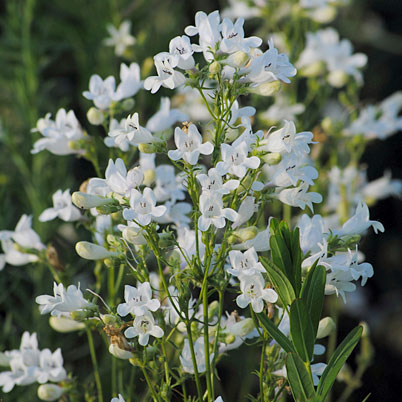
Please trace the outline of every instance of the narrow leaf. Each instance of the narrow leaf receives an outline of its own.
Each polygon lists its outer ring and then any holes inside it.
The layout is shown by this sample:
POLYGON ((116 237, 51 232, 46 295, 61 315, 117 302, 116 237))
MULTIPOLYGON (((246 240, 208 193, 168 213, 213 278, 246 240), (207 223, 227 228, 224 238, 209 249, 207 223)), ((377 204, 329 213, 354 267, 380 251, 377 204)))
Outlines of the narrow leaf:
POLYGON ((358 326, 349 333, 337 348, 334 353, 331 357, 328 364, 323 373, 319 382, 317 389, 317 393, 320 397, 322 402, 323 401, 332 387, 336 377, 346 361, 359 341, 362 333, 363 328, 362 326, 358 326))
POLYGON ((284 305, 290 305, 296 297, 294 290, 292 285, 286 276, 281 269, 276 266, 272 261, 264 257, 260 257, 260 260, 267 272, 270 280, 278 294, 281 300, 284 305))
POLYGON ((306 402, 312 399, 315 395, 315 391, 313 383, 312 378, 305 365, 298 355, 294 353, 287 354, 286 362, 286 366, 287 376, 291 389, 294 400, 298 402, 306 402))
POLYGON ((313 331, 312 323, 308 315, 307 310, 302 299, 295 299, 290 308, 290 332, 293 344, 298 354, 304 362, 308 362, 312 359, 315 337, 313 331))
POLYGON ((295 350, 291 342, 275 325, 264 313, 258 313, 257 315, 259 319, 261 324, 275 341, 288 353, 295 352, 295 350))
POLYGON ((301 293, 301 297, 304 302, 307 311, 312 323, 314 338, 315 338, 317 333, 319 322, 321 316, 324 298, 326 277, 326 269, 322 266, 317 266, 318 259, 312 266, 304 283, 301 293))

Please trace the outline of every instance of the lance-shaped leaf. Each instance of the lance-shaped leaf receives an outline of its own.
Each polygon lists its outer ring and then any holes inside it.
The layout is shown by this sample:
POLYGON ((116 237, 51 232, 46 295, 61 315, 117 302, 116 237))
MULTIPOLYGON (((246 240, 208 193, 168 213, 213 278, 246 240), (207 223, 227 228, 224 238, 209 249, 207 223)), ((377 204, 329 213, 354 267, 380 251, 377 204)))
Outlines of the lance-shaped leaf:
POLYGON ((288 226, 285 221, 280 223, 272 218, 270 226, 271 237, 270 238, 270 243, 272 259, 274 263, 286 276, 292 285, 296 296, 299 296, 301 287, 301 251, 299 241, 299 232, 297 228, 295 231, 290 231, 288 226))
POLYGON ((324 297, 325 290, 326 276, 326 269, 322 266, 317 266, 318 259, 313 265, 310 270, 304 283, 301 293, 301 297, 307 310, 307 312, 311 320, 313 329, 313 334, 315 339, 317 333, 319 322, 321 316, 324 297))
POLYGON ((322 375, 317 388, 317 393, 319 397, 319 401, 322 402, 324 401, 328 393, 332 387, 337 375, 352 352, 361 338, 363 328, 362 326, 358 326, 350 332, 337 348, 334 353, 331 357, 322 375))
POLYGON ((304 362, 310 362, 312 358, 315 338, 313 331, 312 323, 302 299, 295 299, 290 308, 290 332, 293 344, 298 354, 304 362))
POLYGON ((290 305, 296 297, 294 290, 292 285, 286 276, 281 269, 276 266, 272 261, 264 257, 260 257, 260 260, 267 272, 270 280, 284 305, 290 305))
POLYGON ((288 353, 295 352, 295 350, 291 342, 275 325, 264 313, 258 313, 257 316, 261 324, 275 341, 288 353))
POLYGON ((287 376, 291 389, 291 391, 295 401, 300 402, 307 402, 312 400, 315 396, 315 391, 313 383, 312 378, 305 365, 305 364, 296 353, 291 353, 287 355, 286 362, 286 366, 287 376))

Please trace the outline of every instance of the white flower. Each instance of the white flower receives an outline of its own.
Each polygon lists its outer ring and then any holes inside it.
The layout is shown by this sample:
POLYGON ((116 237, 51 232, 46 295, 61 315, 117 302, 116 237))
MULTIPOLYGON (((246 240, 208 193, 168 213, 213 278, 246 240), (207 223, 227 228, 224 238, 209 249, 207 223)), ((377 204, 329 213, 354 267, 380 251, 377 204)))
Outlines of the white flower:
POLYGON ((195 26, 187 26, 184 31, 189 36, 199 35, 199 45, 192 44, 193 50, 197 52, 203 52, 204 57, 207 61, 211 61, 213 58, 211 51, 215 51, 215 45, 221 40, 220 27, 220 18, 219 11, 216 10, 211 13, 207 15, 205 12, 200 11, 196 13, 195 18, 195 26))
POLYGON ((149 282, 145 282, 138 285, 138 288, 129 285, 125 285, 124 298, 126 302, 119 304, 117 308, 117 312, 120 316, 124 317, 129 314, 139 316, 143 315, 149 311, 156 311, 160 306, 160 302, 156 299, 152 299, 152 291, 149 282))
POLYGON ((346 303, 345 292, 352 292, 356 290, 356 285, 352 282, 353 278, 350 271, 337 270, 335 271, 327 272, 325 290, 326 295, 336 294, 338 297, 340 294, 344 302, 346 303))
POLYGON ((109 38, 104 39, 104 44, 108 46, 115 46, 115 54, 118 56, 122 56, 124 53, 127 47, 134 45, 136 43, 136 39, 130 34, 131 26, 131 21, 125 20, 120 24, 119 28, 117 28, 111 24, 107 24, 107 29, 110 36, 109 38))
POLYGON ((151 221, 153 217, 161 217, 166 213, 167 209, 165 206, 156 206, 156 198, 154 192, 148 187, 146 187, 143 192, 143 194, 136 190, 131 190, 130 200, 130 204, 131 208, 123 210, 123 215, 124 219, 129 220, 133 220, 137 221, 141 225, 148 225, 151 221))
POLYGON ((239 186, 240 182, 239 180, 229 180, 223 183, 222 175, 218 172, 216 168, 209 168, 208 175, 204 174, 198 174, 196 179, 200 182, 203 192, 209 191, 220 194, 225 195, 223 194, 228 194, 239 186))
POLYGON ((43 384, 49 381, 55 382, 59 382, 67 379, 67 375, 66 371, 63 366, 63 358, 59 347, 53 354, 49 349, 45 349, 40 352, 40 364, 37 376, 37 382, 43 384))
POLYGON ((104 80, 98 75, 96 74, 91 76, 89 83, 89 91, 84 91, 83 94, 84 97, 89 100, 93 100, 96 107, 102 110, 108 109, 113 100, 115 95, 115 87, 116 85, 114 76, 109 76, 104 80))
POLYGON ((112 192, 125 196, 129 196, 131 191, 141 185, 144 177, 142 170, 139 168, 135 168, 128 171, 122 159, 118 158, 114 163, 111 158, 105 171, 105 179, 95 178, 91 178, 88 185, 87 192, 91 194, 95 194, 105 196, 112 192))
POLYGON ((342 228, 338 231, 334 232, 335 233, 342 236, 346 235, 350 235, 359 234, 365 231, 372 226, 375 233, 382 232, 385 230, 383 225, 378 221, 374 221, 369 219, 369 211, 368 207, 365 203, 361 201, 356 208, 355 215, 343 224, 342 228))
POLYGON ((84 152, 80 149, 71 149, 70 144, 84 138, 84 135, 80 125, 73 111, 71 110, 67 113, 65 109, 59 109, 57 113, 54 121, 50 119, 51 113, 47 114, 44 118, 38 120, 36 128, 32 129, 32 132, 38 132, 45 137, 36 141, 32 150, 31 153, 36 154, 46 149, 50 152, 56 155, 66 155, 84 152))
POLYGON ((185 76, 180 72, 173 70, 177 65, 177 60, 175 56, 171 56, 168 52, 163 52, 154 56, 154 61, 158 76, 151 76, 145 79, 144 84, 144 88, 147 90, 151 90, 151 93, 155 93, 159 90, 161 86, 171 89, 173 89, 185 83, 185 76))
POLYGON ((184 189, 183 185, 181 184, 182 180, 180 177, 176 176, 175 171, 173 166, 164 164, 158 166, 155 170, 155 183, 154 192, 157 202, 163 202, 169 200, 176 202, 176 200, 182 200, 185 198, 184 189))
POLYGON ((188 115, 184 113, 178 109, 170 109, 171 103, 170 98, 166 97, 161 98, 160 108, 148 121, 145 128, 154 133, 159 131, 163 131, 171 127, 176 121, 183 122, 188 120, 188 115))
POLYGON ((258 262, 258 255, 253 247, 243 253, 241 251, 233 250, 229 251, 229 257, 231 265, 231 268, 227 269, 229 273, 235 276, 243 278, 247 276, 251 276, 261 272, 265 272, 265 270, 260 262, 258 262))
POLYGON ((223 175, 229 173, 234 175, 240 178, 244 177, 248 169, 257 169, 260 164, 259 158, 255 156, 247 157, 249 151, 249 147, 245 141, 244 141, 236 146, 223 143, 221 146, 222 161, 217 164, 216 168, 219 174, 223 175))
POLYGON ((306 132, 296 133, 296 128, 294 122, 286 120, 284 120, 284 125, 281 129, 271 132, 268 136, 266 140, 260 141, 258 149, 264 150, 268 152, 272 152, 284 154, 293 153, 296 155, 303 155, 310 152, 309 144, 312 144, 313 134, 310 132, 306 132))
POLYGON ((108 135, 114 139, 114 143, 118 146, 123 150, 128 151, 128 144, 136 146, 140 144, 153 142, 153 137, 150 131, 143 127, 139 123, 139 118, 138 113, 134 113, 133 115, 129 115, 125 120, 123 129, 119 127, 110 131, 108 135))
POLYGON ((128 67, 126 64, 122 63, 120 67, 120 78, 121 82, 118 86, 113 96, 113 100, 117 101, 134 96, 142 86, 142 82, 140 78, 140 66, 136 63, 131 63, 128 67))
POLYGON ((111 402, 125 402, 125 401, 122 395, 120 394, 119 393, 118 397, 112 398, 111 402))
POLYGON ((285 204, 303 209, 308 206, 313 213, 313 207, 312 203, 322 203, 322 198, 321 194, 314 192, 307 192, 309 187, 308 183, 302 183, 299 187, 287 189, 282 190, 279 194, 276 195, 279 200, 285 204))
POLYGON ((63 192, 60 190, 53 194, 52 198, 53 202, 53 208, 49 208, 42 212, 42 213, 39 217, 39 221, 44 222, 55 219, 57 216, 64 221, 69 222, 75 221, 80 219, 81 215, 79 209, 75 207, 72 203, 71 197, 69 188, 63 192))
POLYGON ((157 338, 161 338, 164 334, 163 330, 159 326, 155 325, 154 317, 149 312, 141 316, 136 316, 134 320, 133 326, 128 328, 125 332, 125 336, 128 338, 132 338, 138 336, 139 338, 139 344, 142 346, 146 346, 149 341, 149 336, 151 335, 157 338))
POLYGON ((296 186, 299 181, 306 183, 309 185, 313 185, 315 180, 318 176, 318 172, 313 166, 305 165, 305 160, 293 154, 288 154, 284 156, 279 164, 275 166, 275 172, 268 185, 274 185, 280 187, 296 186))
POLYGON ((181 226, 187 226, 191 221, 190 216, 189 218, 188 214, 193 211, 192 204, 184 202, 180 202, 176 203, 172 201, 167 201, 165 204, 167 211, 162 217, 156 218, 154 219, 157 223, 164 224, 173 222, 176 226, 176 227, 181 226))
POLYGON ((4 254, 0 254, 0 270, 4 268, 5 263, 18 266, 27 264, 31 262, 35 262, 39 259, 36 255, 27 253, 17 250, 16 246, 18 245, 24 248, 31 249, 35 249, 39 251, 45 249, 45 245, 40 240, 39 236, 32 228, 32 216, 23 214, 18 222, 14 231, 10 231, 6 230, 0 231, 0 239, 4 254))
POLYGON ((185 70, 194 68, 195 63, 194 59, 192 55, 193 54, 193 50, 191 46, 190 40, 187 36, 183 35, 184 36, 178 36, 172 39, 169 44, 169 53, 173 56, 177 58, 177 67, 185 70))
POLYGON ((197 128, 194 124, 190 124, 187 133, 178 127, 176 127, 174 134, 174 138, 177 149, 168 151, 169 158, 175 161, 182 159, 192 165, 194 165, 198 162, 199 154, 209 155, 213 152, 214 146, 209 142, 202 143, 202 138, 197 128))
POLYGON ((244 31, 243 26, 244 22, 244 18, 238 18, 234 24, 230 19, 224 18, 221 24, 222 35, 222 39, 220 43, 220 50, 226 53, 233 53, 237 51, 240 51, 248 54, 250 52, 251 48, 255 48, 260 46, 263 40, 255 36, 247 38, 244 38, 244 31))
POLYGON ((309 250, 314 252, 318 250, 316 245, 321 242, 322 244, 324 237, 324 233, 328 232, 324 221, 321 215, 314 215, 311 219, 307 214, 303 214, 299 220, 298 225, 300 232, 300 246, 304 254, 309 250))
POLYGON ((79 286, 70 285, 66 290, 61 282, 58 286, 55 281, 53 286, 54 296, 44 295, 37 296, 35 300, 40 306, 40 311, 42 315, 50 313, 53 316, 62 316, 69 317, 71 312, 76 311, 81 311, 89 308, 93 305, 84 298, 79 286))
POLYGON ((251 304, 254 312, 259 313, 263 311, 264 305, 264 300, 271 303, 275 303, 277 301, 278 297, 277 293, 272 289, 264 289, 265 282, 261 274, 258 273, 253 275, 240 277, 240 287, 242 294, 237 297, 236 300, 237 305, 241 308, 247 307, 247 305, 251 304))
POLYGON ((218 228, 223 228, 225 225, 225 218, 233 222, 235 221, 238 215, 233 209, 229 208, 223 208, 223 202, 219 194, 207 193, 203 193, 200 197, 199 203, 201 215, 198 219, 198 224, 199 230, 204 231, 208 230, 211 224, 218 228))
MULTIPOLYGON (((197 368, 198 373, 203 373, 206 369, 205 359, 204 338, 200 336, 194 343, 194 351, 197 368)), ((190 348, 189 344, 188 339, 184 339, 184 346, 182 352, 180 356, 180 361, 184 372, 194 374, 194 368, 192 360, 190 348)), ((215 353, 210 353, 210 359, 212 362, 215 353)))
POLYGON ((293 65, 289 61, 288 56, 282 53, 280 54, 274 46, 273 41, 269 40, 268 42, 269 48, 266 52, 261 55, 254 58, 251 62, 250 66, 243 71, 248 72, 247 78, 254 84, 260 84, 279 80, 287 83, 291 83, 288 77, 292 77, 296 75, 296 70, 293 65))
POLYGON ((238 216, 234 222, 232 226, 233 230, 239 227, 243 224, 247 222, 254 214, 254 213, 258 211, 258 206, 255 202, 255 197, 249 196, 247 196, 242 202, 238 210, 238 216))
POLYGON ((369 201, 373 200, 378 200, 386 198, 392 195, 393 196, 401 198, 402 196, 402 180, 396 179, 391 180, 391 172, 386 170, 384 176, 365 184, 361 190, 362 195, 369 201))

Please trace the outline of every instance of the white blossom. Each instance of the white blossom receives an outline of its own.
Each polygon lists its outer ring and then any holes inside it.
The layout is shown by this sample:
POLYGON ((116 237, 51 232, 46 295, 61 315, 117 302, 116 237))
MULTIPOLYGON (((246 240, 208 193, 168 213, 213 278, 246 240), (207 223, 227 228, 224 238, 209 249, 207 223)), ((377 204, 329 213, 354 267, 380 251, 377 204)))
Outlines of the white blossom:
POLYGON ((224 195, 229 193, 234 190, 239 186, 240 182, 239 180, 235 180, 231 179, 223 183, 222 175, 218 171, 216 168, 211 168, 208 170, 208 174, 201 173, 197 175, 197 180, 200 182, 203 192, 209 191, 224 195))
POLYGON ((223 208, 223 202, 219 194, 203 193, 200 197, 200 211, 202 215, 198 219, 198 226, 201 231, 204 231, 208 230, 211 224, 218 228, 223 228, 225 225, 225 218, 233 222, 235 221, 238 215, 233 209, 229 208, 223 208))
POLYGON ((108 109, 112 102, 114 98, 116 85, 115 79, 112 75, 108 77, 104 80, 97 74, 91 76, 89 84, 89 91, 84 91, 83 96, 87 99, 93 101, 96 107, 102 110, 108 109))
POLYGON ((110 36, 109 38, 104 39, 104 44, 108 46, 114 46, 115 50, 115 54, 118 56, 122 56, 127 48, 137 43, 135 37, 130 34, 131 26, 131 21, 125 20, 124 19, 118 28, 117 28, 111 24, 107 24, 107 30, 110 36))
POLYGON ((309 187, 308 183, 302 183, 299 187, 293 188, 285 189, 281 191, 276 195, 279 200, 285 204, 303 209, 308 206, 313 213, 313 203, 322 203, 322 198, 321 194, 314 192, 307 192, 309 187))
POLYGON ((65 155, 85 152, 81 149, 73 148, 69 145, 84 138, 84 135, 80 125, 73 111, 65 112, 67 111, 61 107, 56 114, 56 117, 54 121, 50 119, 51 115, 49 112, 45 117, 38 120, 36 128, 32 129, 32 132, 39 132, 43 137, 35 142, 31 153, 35 154, 40 152, 46 150, 56 155, 65 155))
POLYGON ((43 211, 39 218, 40 221, 43 222, 52 220, 58 217, 62 220, 68 222, 79 220, 81 218, 81 214, 78 208, 73 205, 69 188, 63 192, 60 190, 53 194, 52 198, 53 202, 53 208, 49 208, 43 211))
POLYGON ((143 315, 135 317, 134 321, 133 326, 126 329, 125 334, 127 338, 139 337, 139 343, 141 346, 145 346, 148 344, 150 335, 157 338, 161 338, 164 334, 163 330, 159 326, 155 325, 155 321, 151 313, 148 312, 143 315))
POLYGON ((120 316, 124 317, 129 314, 141 316, 145 314, 149 311, 156 311, 160 306, 160 302, 156 299, 152 299, 152 291, 149 282, 145 282, 139 284, 137 288, 129 285, 125 285, 124 295, 125 303, 119 304, 117 308, 117 312, 120 316))
POLYGON ((184 131, 177 126, 174 133, 174 138, 177 149, 168 151, 169 158, 175 161, 182 159, 192 165, 194 165, 198 162, 199 154, 209 155, 213 152, 214 146, 209 142, 202 143, 202 138, 197 128, 194 124, 190 124, 188 128, 188 132, 184 131))
POLYGON ((149 187, 145 187, 142 195, 138 190, 132 189, 130 197, 130 209, 124 209, 123 214, 124 219, 129 220, 129 221, 133 220, 137 221, 141 225, 148 225, 151 221, 153 217, 159 217, 163 216, 166 212, 167 208, 164 206, 156 206, 156 198, 154 192, 149 187))
POLYGON ((274 303, 277 301, 278 297, 277 293, 272 289, 264 289, 265 285, 265 281, 260 273, 257 273, 253 275, 245 275, 240 277, 240 289, 243 293, 236 298, 236 304, 241 308, 246 308, 250 303, 255 313, 259 313, 263 311, 264 305, 264 301, 274 303))
POLYGON ((61 316, 69 317, 71 312, 76 311, 81 311, 92 307, 92 304, 85 299, 78 285, 78 288, 74 285, 69 285, 66 290, 62 283, 58 284, 54 282, 53 292, 54 290, 54 296, 45 295, 37 296, 35 300, 39 305, 41 314, 46 314, 51 313, 52 316, 60 317, 61 316))
POLYGON ((173 56, 177 58, 177 67, 185 70, 194 68, 195 62, 193 56, 193 50, 189 38, 184 35, 182 36, 178 36, 172 39, 169 44, 169 53, 173 56))
POLYGON ((265 272, 265 270, 262 265, 258 260, 258 256, 254 247, 253 247, 243 253, 241 251, 233 250, 229 251, 229 257, 231 265, 231 268, 227 269, 228 272, 233 275, 242 278, 254 275, 258 273, 265 272))
MULTIPOLYGON (((202 373, 206 371, 205 356, 204 342, 204 338, 200 336, 194 343, 194 351, 197 368, 198 373, 202 373)), ((194 368, 191 355, 190 347, 187 337, 184 341, 184 346, 182 352, 180 356, 180 361, 184 372, 194 374, 194 368)), ((209 357, 212 362, 215 353, 210 353, 209 357)))

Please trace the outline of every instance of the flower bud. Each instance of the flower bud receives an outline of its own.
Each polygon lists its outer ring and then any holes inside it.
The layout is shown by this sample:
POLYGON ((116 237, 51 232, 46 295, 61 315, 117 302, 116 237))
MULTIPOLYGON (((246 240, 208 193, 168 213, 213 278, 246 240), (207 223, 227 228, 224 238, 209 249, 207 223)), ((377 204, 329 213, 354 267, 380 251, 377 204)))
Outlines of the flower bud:
POLYGON ((144 176, 143 183, 144 185, 149 187, 153 182, 155 178, 155 171, 152 169, 148 169, 144 172, 144 176))
POLYGON ((209 66, 209 73, 214 75, 219 73, 221 69, 221 66, 219 62, 217 61, 213 61, 209 66))
POLYGON ((234 335, 230 334, 225 337, 225 342, 226 344, 230 344, 234 343, 236 339, 234 335))
POLYGON ((147 244, 146 240, 142 234, 142 231, 136 228, 132 227, 127 227, 123 230, 122 234, 124 239, 129 242, 135 245, 145 245, 147 244))
POLYGON ((238 243, 242 243, 245 241, 250 240, 256 237, 258 233, 258 228, 254 226, 251 226, 246 228, 238 229, 232 232, 228 239, 228 243, 231 244, 238 243))
POLYGON ((96 195, 84 193, 85 192, 74 192, 72 195, 72 202, 78 207, 84 209, 88 209, 104 205, 115 203, 115 200, 112 198, 108 198, 96 195))
POLYGON ((63 392, 63 388, 55 384, 51 384, 47 383, 48 384, 43 384, 39 386, 37 392, 38 398, 44 401, 54 401, 58 399, 62 396, 63 392))
POLYGON ((301 75, 305 77, 316 77, 322 74, 325 70, 325 66, 323 62, 322 61, 318 61, 313 63, 312 63, 307 66, 302 68, 300 72, 301 75))
POLYGON ((243 67, 246 65, 250 58, 248 54, 244 52, 240 51, 237 51, 229 56, 226 60, 225 63, 233 67, 243 67))
POLYGON ((115 357, 121 359, 127 360, 132 358, 133 357, 133 353, 130 351, 125 350, 120 348, 115 344, 111 343, 109 346, 109 353, 110 353, 115 357))
POLYGON ((250 88, 249 91, 258 95, 265 96, 272 96, 278 92, 279 92, 280 88, 281 88, 281 84, 279 80, 275 80, 277 81, 267 82, 263 83, 254 88, 250 88))
POLYGON ((348 80, 348 76, 345 72, 341 70, 331 72, 328 76, 328 81, 332 86, 336 88, 340 88, 344 86, 348 80))
POLYGON ((280 153, 269 153, 261 157, 262 160, 269 165, 276 165, 281 162, 282 157, 280 153))
POLYGON ((130 98, 126 99, 122 102, 122 108, 126 111, 131 111, 133 108, 135 103, 134 99, 130 98))
POLYGON ((88 110, 87 114, 87 118, 90 124, 97 126, 102 124, 104 120, 104 116, 102 112, 98 109, 94 107, 92 107, 88 110))
POLYGON ((159 243, 158 243, 160 248, 165 248, 170 247, 176 244, 175 238, 172 233, 163 233, 159 234, 159 243))
POLYGON ((85 324, 76 321, 68 317, 61 316, 59 317, 53 316, 49 318, 49 325, 56 331, 61 333, 65 333, 77 331, 85 328, 85 324))
POLYGON ((75 248, 78 255, 84 259, 93 260, 99 260, 104 259, 108 257, 115 257, 119 255, 119 253, 115 252, 108 251, 107 249, 102 246, 92 243, 85 241, 81 241, 76 244, 75 248))
POLYGON ((120 246, 120 242, 117 236, 110 234, 108 234, 106 238, 107 243, 112 246, 114 247, 118 247, 120 246))
POLYGON ((219 302, 216 300, 215 300, 211 302, 208 307, 208 313, 210 317, 213 317, 214 315, 218 315, 219 311, 219 302))
POLYGON ((318 329, 317 334, 317 338, 320 339, 328 336, 335 330, 336 326, 335 322, 334 321, 331 317, 326 317, 320 320, 318 329))
POLYGON ((74 320, 80 322, 84 321, 92 315, 92 312, 83 310, 75 310, 77 311, 73 311, 70 313, 70 317, 74 320))
POLYGON ((322 120, 321 125, 325 132, 330 133, 334 131, 334 123, 333 119, 329 117, 326 117, 322 120))
POLYGON ((226 332, 235 336, 238 336, 243 337, 247 335, 256 328, 255 327, 255 326, 252 318, 246 318, 239 321, 237 322, 228 328, 227 328, 226 332))

